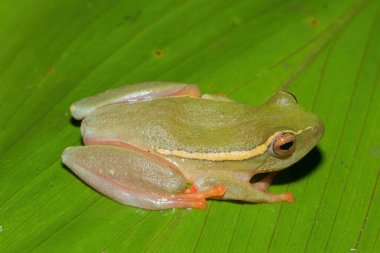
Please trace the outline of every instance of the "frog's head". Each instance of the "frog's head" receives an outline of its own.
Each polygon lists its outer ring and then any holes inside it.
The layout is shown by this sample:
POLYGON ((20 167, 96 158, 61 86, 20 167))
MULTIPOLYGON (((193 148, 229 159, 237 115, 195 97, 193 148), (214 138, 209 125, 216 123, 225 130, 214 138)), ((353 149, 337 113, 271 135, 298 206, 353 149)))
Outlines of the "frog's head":
POLYGON ((271 115, 267 123, 271 133, 267 132, 267 136, 271 136, 266 140, 266 152, 262 155, 266 156, 266 161, 262 172, 276 170, 280 170, 289 166, 296 162, 306 155, 318 142, 324 134, 324 128, 323 124, 317 116, 298 105, 296 98, 290 93, 280 91, 271 97, 263 106, 263 111, 267 111, 267 115, 271 115))

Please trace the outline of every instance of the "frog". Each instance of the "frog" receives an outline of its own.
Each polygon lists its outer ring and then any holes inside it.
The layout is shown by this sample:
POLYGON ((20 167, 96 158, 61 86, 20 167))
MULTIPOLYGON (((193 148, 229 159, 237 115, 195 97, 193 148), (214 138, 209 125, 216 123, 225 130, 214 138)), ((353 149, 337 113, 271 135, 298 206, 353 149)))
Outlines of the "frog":
POLYGON ((233 201, 241 203, 257 203, 294 202, 295 198, 291 192, 273 193, 268 190, 276 173, 296 163, 314 148, 323 135, 325 127, 319 117, 299 105, 294 95, 285 91, 276 91, 265 103, 255 106, 235 101, 223 95, 202 94, 196 84, 153 81, 122 86, 75 102, 70 107, 72 117, 81 122, 80 129, 84 145, 65 148, 61 158, 63 164, 85 183, 107 197, 122 204, 149 210, 158 210, 174 208, 197 209, 206 209, 206 199, 233 201), (260 180, 253 179, 261 176, 260 180))

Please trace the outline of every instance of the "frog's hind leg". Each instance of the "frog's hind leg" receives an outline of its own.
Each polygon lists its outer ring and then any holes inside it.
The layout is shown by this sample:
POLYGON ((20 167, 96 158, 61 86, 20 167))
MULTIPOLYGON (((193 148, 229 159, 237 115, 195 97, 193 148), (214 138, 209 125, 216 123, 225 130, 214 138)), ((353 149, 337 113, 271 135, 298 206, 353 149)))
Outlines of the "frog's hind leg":
POLYGON ((275 177, 278 173, 278 171, 273 171, 275 172, 270 172, 259 181, 256 182, 252 184, 251 183, 251 187, 256 190, 259 191, 266 193, 273 201, 270 202, 283 202, 283 201, 291 203, 295 201, 293 194, 289 192, 281 194, 275 194, 268 192, 269 188, 269 187, 272 183, 275 177))
POLYGON ((186 182, 181 172, 175 167, 163 159, 142 154, 135 151, 117 147, 97 145, 80 147, 71 147, 65 150, 62 156, 62 161, 80 178, 98 191, 120 203, 147 209, 156 210, 170 208, 206 208, 206 198, 210 197, 223 195, 225 189, 221 186, 216 186, 204 191, 186 191, 186 182))
POLYGON ((187 96, 200 97, 201 94, 196 84, 190 84, 166 82, 146 82, 130 85, 126 85, 115 89, 109 90, 94 96, 82 99, 72 104, 70 108, 73 118, 80 120, 82 119, 91 112, 98 108, 109 104, 122 103, 132 103, 137 101, 148 100, 156 97, 177 96, 187 96))

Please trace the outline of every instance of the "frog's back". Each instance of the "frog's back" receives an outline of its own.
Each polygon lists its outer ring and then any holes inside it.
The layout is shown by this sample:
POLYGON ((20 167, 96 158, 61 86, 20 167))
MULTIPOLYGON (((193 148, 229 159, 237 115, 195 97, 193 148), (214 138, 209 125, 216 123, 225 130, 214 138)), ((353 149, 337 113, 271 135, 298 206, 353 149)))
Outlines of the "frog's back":
POLYGON ((235 151, 248 150, 264 142, 272 134, 270 125, 263 129, 262 125, 266 117, 259 107, 254 107, 235 102, 225 102, 187 97, 163 98, 131 104, 115 104, 104 107, 89 115, 84 121, 85 133, 102 139, 119 140, 144 149, 155 150, 161 149, 166 150, 178 150, 191 153, 197 152, 204 153, 217 153, 235 151))

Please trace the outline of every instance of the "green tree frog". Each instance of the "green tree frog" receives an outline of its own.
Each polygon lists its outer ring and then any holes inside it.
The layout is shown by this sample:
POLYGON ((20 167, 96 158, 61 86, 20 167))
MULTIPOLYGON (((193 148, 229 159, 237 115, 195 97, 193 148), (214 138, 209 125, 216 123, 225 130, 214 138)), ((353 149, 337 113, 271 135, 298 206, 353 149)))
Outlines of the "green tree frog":
POLYGON ((195 208, 202 209, 206 207, 206 198, 241 201, 258 203, 265 202, 294 202, 292 193, 273 194, 268 189, 275 172, 283 169, 298 161, 314 147, 323 135, 324 127, 319 118, 298 105, 293 95, 282 91, 275 93, 264 105, 252 106, 236 102, 220 96, 202 95, 196 85, 165 82, 148 82, 120 87, 79 101, 71 105, 70 109, 74 119, 81 120, 81 132, 85 146, 69 147, 62 154, 62 162, 85 182, 96 190, 114 200, 127 205, 154 210, 173 208, 195 208), (259 173, 269 173, 259 182, 251 182, 252 177, 259 173))

